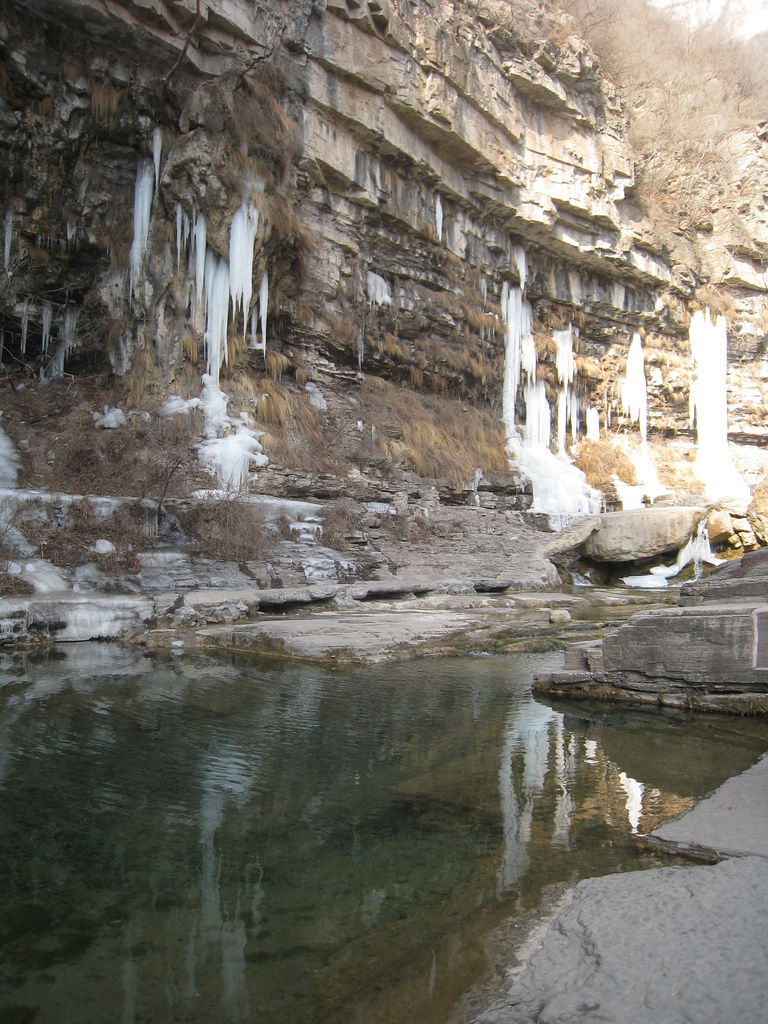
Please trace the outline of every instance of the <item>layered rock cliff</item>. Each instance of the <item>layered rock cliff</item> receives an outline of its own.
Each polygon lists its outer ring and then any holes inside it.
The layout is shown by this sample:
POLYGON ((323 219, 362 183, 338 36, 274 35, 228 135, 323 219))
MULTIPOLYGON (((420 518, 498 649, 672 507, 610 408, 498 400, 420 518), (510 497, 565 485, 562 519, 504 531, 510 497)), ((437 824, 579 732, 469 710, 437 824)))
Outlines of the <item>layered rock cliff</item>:
MULTIPOLYGON (((177 448, 206 438, 209 468, 224 482, 244 482, 261 492, 378 495, 435 482, 444 496, 523 508, 531 498, 515 445, 523 421, 546 410, 545 439, 564 456, 574 440, 626 433, 637 445, 639 413, 621 392, 632 335, 644 336, 650 437, 664 483, 696 489, 688 399, 694 367, 687 331, 692 310, 708 304, 729 314, 729 425, 755 481, 763 470, 766 316, 766 135, 746 131, 730 138, 732 174, 710 219, 680 226, 672 246, 635 199, 633 161, 620 99, 587 46, 563 27, 556 43, 544 37, 532 4, 450 3, 421 0, 110 0, 6 0, 0 32, 2 51, 0 176, 5 236, 0 312, 7 383, 47 379, 62 439, 36 441, 17 391, 6 396, 6 421, 13 439, 26 442, 23 470, 28 484, 50 484, 59 445, 81 426, 88 403, 134 411, 132 444, 164 448, 169 428, 152 428, 175 409, 177 448), (246 468, 228 477, 234 457, 246 468)), ((209 480, 192 460, 185 484, 209 480)), ((73 456, 70 471, 75 491, 83 459, 73 456)))

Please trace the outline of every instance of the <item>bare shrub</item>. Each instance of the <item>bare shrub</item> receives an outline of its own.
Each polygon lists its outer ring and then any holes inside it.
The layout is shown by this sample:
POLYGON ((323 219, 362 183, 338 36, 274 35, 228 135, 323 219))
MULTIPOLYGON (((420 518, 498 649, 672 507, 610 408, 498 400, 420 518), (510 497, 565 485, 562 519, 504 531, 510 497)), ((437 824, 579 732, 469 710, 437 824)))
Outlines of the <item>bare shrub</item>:
POLYGON ((360 531, 363 511, 359 505, 347 498, 341 498, 328 504, 324 507, 322 515, 323 529, 322 538, 326 545, 337 550, 346 550, 349 546, 349 536, 360 531))
POLYGON ((238 491, 208 496, 194 503, 182 518, 182 526, 187 533, 198 541, 201 553, 208 557, 220 560, 241 562, 263 559, 274 551, 275 538, 262 509, 250 502, 238 491))

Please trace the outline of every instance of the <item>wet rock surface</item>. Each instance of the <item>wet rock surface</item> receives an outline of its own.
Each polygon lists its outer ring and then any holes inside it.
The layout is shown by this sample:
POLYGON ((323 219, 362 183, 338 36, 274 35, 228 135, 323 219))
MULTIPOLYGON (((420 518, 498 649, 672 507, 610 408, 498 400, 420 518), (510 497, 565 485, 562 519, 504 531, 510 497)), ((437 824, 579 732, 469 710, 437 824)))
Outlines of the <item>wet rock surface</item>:
POLYGON ((765 711, 768 702, 768 551, 759 550, 721 567, 706 579, 682 587, 679 607, 639 614, 594 646, 572 648, 566 652, 564 668, 536 681, 538 692, 560 692, 575 696, 599 695, 608 698, 654 704, 743 712, 765 711))

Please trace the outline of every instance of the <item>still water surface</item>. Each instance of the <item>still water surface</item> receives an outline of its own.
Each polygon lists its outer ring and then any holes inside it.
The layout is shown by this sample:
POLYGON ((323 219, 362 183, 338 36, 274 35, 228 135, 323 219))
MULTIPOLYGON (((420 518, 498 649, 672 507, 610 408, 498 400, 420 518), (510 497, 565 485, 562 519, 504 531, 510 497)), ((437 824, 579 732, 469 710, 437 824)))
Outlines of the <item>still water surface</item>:
POLYGON ((654 826, 755 761, 768 745, 768 731, 761 722, 546 705, 530 698, 530 678, 553 657, 538 655, 437 660, 345 671, 230 657, 149 657, 113 646, 77 645, 0 664, 0 1019, 6 1024, 218 1024, 229 1021, 262 1024, 435 1024, 445 1020, 452 1003, 483 968, 483 935, 503 917, 532 908, 546 884, 643 865, 631 837, 654 826))

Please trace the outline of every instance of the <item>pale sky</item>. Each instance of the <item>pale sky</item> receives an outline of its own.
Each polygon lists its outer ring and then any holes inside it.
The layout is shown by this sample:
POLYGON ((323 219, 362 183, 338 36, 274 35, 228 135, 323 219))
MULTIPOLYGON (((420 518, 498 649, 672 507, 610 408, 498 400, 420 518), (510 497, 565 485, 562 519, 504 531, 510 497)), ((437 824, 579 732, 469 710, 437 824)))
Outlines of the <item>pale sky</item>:
POLYGON ((683 7, 689 8, 689 16, 694 22, 718 15, 724 7, 730 7, 734 14, 739 33, 748 37, 768 30, 768 0, 688 0, 684 4, 678 0, 653 0, 659 7, 673 6, 679 9, 683 7))

